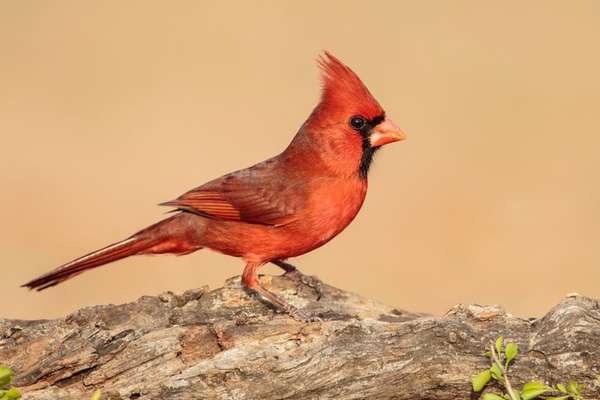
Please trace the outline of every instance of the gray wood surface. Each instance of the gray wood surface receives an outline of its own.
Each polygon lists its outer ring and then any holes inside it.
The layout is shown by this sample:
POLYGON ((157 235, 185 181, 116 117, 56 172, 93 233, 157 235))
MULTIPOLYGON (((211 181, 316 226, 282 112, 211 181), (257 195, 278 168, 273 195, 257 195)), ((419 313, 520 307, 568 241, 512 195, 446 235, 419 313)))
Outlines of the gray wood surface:
POLYGON ((454 306, 445 316, 430 316, 404 311, 325 285, 323 298, 318 302, 312 288, 297 285, 287 278, 263 276, 265 284, 298 306, 304 306, 323 317, 323 322, 302 323, 275 312, 240 287, 239 278, 232 278, 221 288, 210 291, 206 288, 187 291, 182 296, 169 293, 143 297, 134 303, 89 307, 57 320, 28 321, 0 319, 0 363, 12 367, 16 376, 15 385, 22 389, 25 400, 88 399, 96 387, 103 390, 103 399, 461 399, 479 398, 471 392, 470 377, 488 366, 482 350, 499 335, 519 344, 521 352, 510 371, 511 379, 516 386, 532 379, 552 384, 573 379, 587 385, 586 399, 600 399, 600 383, 596 379, 600 371, 600 305, 598 300, 577 296, 567 297, 540 319, 523 319, 508 314, 498 307, 454 306))

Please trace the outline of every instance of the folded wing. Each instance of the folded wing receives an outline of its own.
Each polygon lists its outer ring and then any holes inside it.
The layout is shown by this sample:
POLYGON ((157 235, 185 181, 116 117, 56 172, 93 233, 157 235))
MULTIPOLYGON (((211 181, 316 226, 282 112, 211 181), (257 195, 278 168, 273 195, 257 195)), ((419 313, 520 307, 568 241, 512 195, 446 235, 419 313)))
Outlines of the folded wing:
POLYGON ((232 173, 207 183, 184 194, 175 200, 160 204, 170 206, 186 211, 217 219, 240 221, 251 223, 276 226, 285 225, 297 219, 300 211, 305 201, 305 191, 303 185, 297 184, 273 165, 274 161, 267 161, 250 168, 232 173))

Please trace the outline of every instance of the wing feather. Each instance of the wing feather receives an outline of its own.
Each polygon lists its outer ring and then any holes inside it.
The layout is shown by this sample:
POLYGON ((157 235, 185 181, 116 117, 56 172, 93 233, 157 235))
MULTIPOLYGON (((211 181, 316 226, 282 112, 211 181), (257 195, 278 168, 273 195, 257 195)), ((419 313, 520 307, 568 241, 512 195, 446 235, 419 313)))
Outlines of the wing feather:
POLYGON ((305 196, 303 185, 294 184, 292 180, 286 179, 284 173, 273 165, 273 161, 269 160, 247 169, 238 171, 224 176, 192 190, 172 201, 160 204, 196 213, 212 218, 268 225, 279 226, 287 224, 297 219, 297 212, 303 207, 305 196))

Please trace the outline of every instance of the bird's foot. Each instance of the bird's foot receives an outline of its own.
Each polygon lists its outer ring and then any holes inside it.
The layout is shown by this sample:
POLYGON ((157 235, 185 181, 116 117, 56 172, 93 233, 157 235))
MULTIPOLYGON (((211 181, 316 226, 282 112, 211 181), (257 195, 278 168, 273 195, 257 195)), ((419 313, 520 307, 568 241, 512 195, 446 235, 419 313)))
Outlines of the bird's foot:
POLYGON ((321 318, 305 310, 296 307, 287 303, 281 307, 285 312, 293 318, 301 322, 322 322, 321 318))
POLYGON ((266 300, 272 305, 289 315, 293 318, 299 321, 304 322, 314 322, 321 321, 321 319, 305 310, 298 308, 291 304, 283 298, 268 290, 260 285, 256 285, 258 286, 253 287, 254 292, 256 293, 266 300))
POLYGON ((284 276, 292 280, 298 285, 302 284, 309 287, 313 289, 317 295, 317 302, 321 299, 323 295, 323 283, 318 277, 314 276, 306 275, 296 268, 292 269, 294 270, 284 272, 284 276))

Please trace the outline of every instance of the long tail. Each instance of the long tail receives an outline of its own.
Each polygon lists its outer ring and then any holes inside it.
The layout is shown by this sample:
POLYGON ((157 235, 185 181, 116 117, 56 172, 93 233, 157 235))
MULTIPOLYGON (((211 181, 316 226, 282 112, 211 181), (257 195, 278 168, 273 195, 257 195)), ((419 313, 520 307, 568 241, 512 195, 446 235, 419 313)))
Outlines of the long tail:
POLYGON ((128 239, 118 242, 86 255, 65 264, 21 286, 40 291, 47 288, 54 286, 85 271, 138 253, 152 246, 151 242, 133 237, 128 239))
POLYGON ((183 214, 179 214, 151 226, 126 239, 110 245, 67 263, 21 286, 40 291, 56 285, 77 275, 87 270, 134 255, 143 254, 159 254, 163 253, 186 254, 202 248, 187 236, 181 234, 181 218, 189 218, 183 214))

